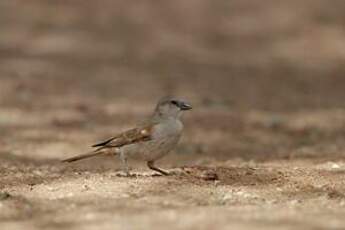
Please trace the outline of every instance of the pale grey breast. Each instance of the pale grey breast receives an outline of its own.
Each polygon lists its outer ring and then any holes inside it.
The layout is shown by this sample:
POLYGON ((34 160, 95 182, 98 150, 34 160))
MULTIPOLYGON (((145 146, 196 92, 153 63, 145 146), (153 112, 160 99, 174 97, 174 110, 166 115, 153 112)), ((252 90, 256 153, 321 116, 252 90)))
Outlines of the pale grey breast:
POLYGON ((129 145, 122 148, 124 152, 128 157, 139 158, 148 161, 157 160, 164 156, 172 150, 176 146, 179 141, 183 129, 183 125, 181 121, 176 119, 170 119, 172 120, 155 125, 152 136, 152 140, 129 145))

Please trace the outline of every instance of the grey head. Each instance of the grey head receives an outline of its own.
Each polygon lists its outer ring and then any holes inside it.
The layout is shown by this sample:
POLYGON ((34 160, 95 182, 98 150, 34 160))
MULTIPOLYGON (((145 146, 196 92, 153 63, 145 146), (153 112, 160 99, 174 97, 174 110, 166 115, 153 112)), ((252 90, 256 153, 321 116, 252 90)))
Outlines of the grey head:
POLYGON ((155 119, 168 119, 172 118, 179 119, 184 111, 186 111, 192 109, 192 106, 188 103, 182 100, 177 99, 172 97, 163 97, 157 104, 153 115, 155 119))

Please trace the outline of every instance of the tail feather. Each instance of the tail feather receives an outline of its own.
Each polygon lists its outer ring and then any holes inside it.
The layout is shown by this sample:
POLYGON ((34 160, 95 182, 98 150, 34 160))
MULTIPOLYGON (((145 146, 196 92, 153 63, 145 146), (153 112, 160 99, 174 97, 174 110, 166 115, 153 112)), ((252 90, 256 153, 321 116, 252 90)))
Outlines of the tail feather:
POLYGON ((76 161, 83 159, 88 158, 104 153, 103 151, 96 150, 80 155, 76 156, 62 160, 61 162, 68 162, 68 163, 76 161))

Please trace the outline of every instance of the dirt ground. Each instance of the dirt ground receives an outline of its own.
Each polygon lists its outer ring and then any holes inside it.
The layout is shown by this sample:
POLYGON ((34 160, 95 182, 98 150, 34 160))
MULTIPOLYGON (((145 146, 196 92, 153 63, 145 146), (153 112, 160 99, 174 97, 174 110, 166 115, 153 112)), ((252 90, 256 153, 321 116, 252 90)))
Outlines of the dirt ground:
POLYGON ((105 0, 31 1, 1 0, 0 8, 0 229, 206 229, 345 229, 345 49, 344 42, 345 2, 320 0, 263 1, 259 0, 198 0, 162 2, 148 0, 137 2, 105 0), (186 131, 178 148, 157 164, 176 173, 170 176, 160 176, 147 169, 144 162, 132 160, 130 164, 136 176, 129 178, 121 177, 119 160, 112 156, 104 156, 71 164, 60 164, 61 159, 90 150, 89 145, 129 128, 148 115, 158 98, 168 93, 187 99, 195 108, 184 117, 186 131))

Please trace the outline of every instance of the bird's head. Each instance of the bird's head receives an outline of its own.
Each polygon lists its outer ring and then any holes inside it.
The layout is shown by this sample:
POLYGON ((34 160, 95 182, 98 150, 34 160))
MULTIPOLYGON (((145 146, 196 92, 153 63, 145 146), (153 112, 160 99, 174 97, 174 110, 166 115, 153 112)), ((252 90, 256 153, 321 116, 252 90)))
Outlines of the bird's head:
POLYGON ((160 118, 176 118, 178 119, 182 114, 185 111, 192 109, 192 106, 188 103, 184 101, 170 97, 166 97, 162 99, 158 102, 158 103, 155 110, 155 116, 157 116, 160 118))

